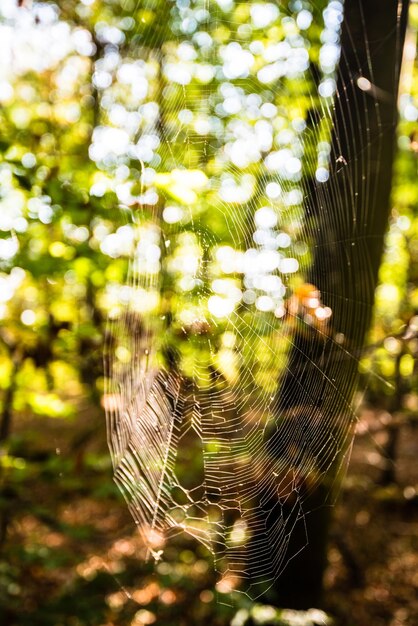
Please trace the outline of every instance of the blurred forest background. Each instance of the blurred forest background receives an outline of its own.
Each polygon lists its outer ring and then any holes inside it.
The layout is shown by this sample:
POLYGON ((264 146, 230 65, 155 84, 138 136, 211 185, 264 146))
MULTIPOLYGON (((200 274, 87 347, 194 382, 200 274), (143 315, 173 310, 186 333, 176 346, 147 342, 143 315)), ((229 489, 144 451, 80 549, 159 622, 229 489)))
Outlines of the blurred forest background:
MULTIPOLYGON (((355 400, 359 418, 351 464, 334 512, 321 610, 306 612, 278 611, 239 599, 239 607, 217 602, 231 590, 217 587, 209 554, 190 539, 180 538, 168 546, 156 567, 141 561, 144 552, 123 499, 113 482, 104 417, 103 345, 108 315, 117 308, 128 265, 126 233, 115 211, 120 204, 134 208, 145 202, 141 181, 144 165, 151 185, 154 167, 161 161, 155 136, 141 134, 141 120, 156 116, 151 81, 168 79, 158 74, 161 55, 166 55, 174 68, 176 53, 184 65, 200 65, 194 75, 195 103, 205 98, 205 86, 214 79, 214 70, 205 58, 205 35, 199 34, 199 22, 207 19, 204 7, 196 11, 188 0, 169 3, 178 14, 179 37, 195 42, 197 60, 184 45, 180 53, 164 43, 170 40, 162 1, 70 0, 31 3, 2 0, 0 7, 0 498, 0 623, 23 626, 146 625, 156 623, 162 626, 272 624, 334 624, 344 626, 412 626, 418 623, 418 356, 418 67, 416 59, 418 4, 411 4, 399 98, 400 116, 390 218, 380 270, 373 323, 359 361, 361 385, 355 400), (152 42, 147 65, 135 57, 140 35, 152 42)), ((336 2, 290 1, 283 20, 270 2, 266 13, 255 8, 262 3, 218 1, 219 9, 228 16, 219 29, 214 26, 210 34, 219 45, 233 40, 262 39, 266 48, 277 39, 299 49, 293 63, 305 63, 298 37, 309 33, 309 58, 319 74, 321 98, 331 98, 337 60, 326 46, 336 2)), ((270 109, 255 92, 251 106, 263 106, 267 126, 274 117, 284 150, 298 132, 292 107, 297 93, 297 110, 310 111, 310 78, 303 68, 288 80, 288 101, 270 109)), ((223 94, 227 108, 209 121, 192 110, 180 111, 181 124, 188 127, 198 145, 203 138, 221 132, 221 119, 239 120, 240 110, 234 90, 223 94)), ((179 220, 179 206, 192 203, 206 180, 195 171, 181 182, 163 177, 155 182, 174 204, 166 215, 168 225, 179 220)), ((316 180, 326 179, 327 152, 309 159, 316 180)), ((251 162, 242 163, 242 145, 230 154, 236 165, 251 176, 251 162)), ((276 76, 267 68, 260 77, 260 93, 276 76)), ((246 63, 234 55, 224 63, 246 63)), ((221 226, 207 221, 216 234, 221 226)), ((288 163, 292 154, 281 155, 288 163)))

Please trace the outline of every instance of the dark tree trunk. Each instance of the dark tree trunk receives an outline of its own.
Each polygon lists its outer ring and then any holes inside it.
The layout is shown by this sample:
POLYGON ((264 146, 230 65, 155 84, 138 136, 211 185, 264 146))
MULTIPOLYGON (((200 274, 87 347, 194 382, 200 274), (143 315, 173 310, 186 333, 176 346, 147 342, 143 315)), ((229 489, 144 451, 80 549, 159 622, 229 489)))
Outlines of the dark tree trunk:
POLYGON ((391 183, 397 120, 397 95, 409 0, 346 0, 341 42, 342 50, 333 120, 330 179, 327 183, 318 185, 306 204, 307 212, 317 216, 313 263, 308 280, 320 290, 323 303, 332 308, 331 331, 328 338, 313 330, 295 335, 287 374, 283 378, 277 403, 277 416, 293 414, 295 408, 314 407, 323 416, 333 416, 332 424, 326 428, 338 439, 337 455, 326 476, 304 499, 303 510, 312 512, 296 527, 289 544, 288 555, 292 558, 284 573, 264 599, 279 606, 306 608, 320 604, 323 574, 326 563, 326 548, 331 508, 325 506, 330 500, 330 491, 350 442, 354 421, 349 407, 358 377, 358 360, 371 319, 374 296, 390 204, 391 183), (306 542, 305 526, 309 545, 298 553, 306 542))

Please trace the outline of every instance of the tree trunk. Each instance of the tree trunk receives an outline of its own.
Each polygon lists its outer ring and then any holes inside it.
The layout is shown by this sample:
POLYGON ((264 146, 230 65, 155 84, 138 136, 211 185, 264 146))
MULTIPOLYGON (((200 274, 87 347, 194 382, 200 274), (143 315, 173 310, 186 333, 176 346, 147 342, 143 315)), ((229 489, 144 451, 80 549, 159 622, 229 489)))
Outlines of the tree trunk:
POLYGON ((390 204, 391 183, 397 120, 397 95, 409 0, 346 0, 341 39, 342 53, 337 84, 331 146, 330 178, 327 183, 317 185, 315 192, 306 202, 307 211, 317 216, 313 261, 308 280, 320 290, 323 303, 332 309, 331 332, 327 337, 313 329, 295 335, 289 361, 288 373, 283 377, 276 406, 278 416, 293 416, 295 408, 314 407, 331 424, 324 427, 323 443, 336 440, 335 457, 327 474, 304 499, 303 511, 310 512, 295 529, 290 540, 288 555, 291 560, 284 573, 264 599, 280 606, 306 608, 320 604, 323 572, 326 564, 327 535, 331 516, 330 493, 352 438, 354 420, 350 407, 358 376, 358 360, 371 319, 374 296, 390 204))

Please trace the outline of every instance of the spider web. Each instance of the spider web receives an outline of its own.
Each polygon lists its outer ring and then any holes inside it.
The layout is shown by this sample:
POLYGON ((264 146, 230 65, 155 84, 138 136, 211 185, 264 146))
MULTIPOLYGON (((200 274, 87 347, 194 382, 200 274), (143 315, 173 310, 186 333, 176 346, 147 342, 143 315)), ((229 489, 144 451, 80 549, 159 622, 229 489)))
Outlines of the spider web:
MULTIPOLYGON (((312 493, 320 491, 323 505, 332 503, 348 458, 355 422, 352 397, 356 382, 359 353, 372 303, 369 296, 376 272, 371 255, 379 214, 376 168, 393 136, 394 122, 380 112, 387 95, 375 82, 370 48, 358 56, 355 74, 344 55, 339 64, 343 6, 339 0, 283 3, 181 0, 159 5, 159 24, 147 27, 147 1, 141 3, 145 26, 117 73, 129 91, 123 103, 129 114, 140 113, 129 129, 128 157, 138 164, 136 185, 124 182, 116 147, 102 159, 121 181, 117 190, 124 220, 112 239, 114 255, 126 254, 131 259, 126 285, 113 291, 117 303, 110 312, 106 348, 108 437, 116 478, 150 553, 158 561, 169 537, 185 532, 203 543, 213 555, 222 591, 238 588, 254 597, 278 578, 296 551, 290 540, 295 527, 304 527, 312 493), (368 124, 366 146, 358 140, 361 124, 368 124), (310 50, 320 50, 317 60, 310 50), (334 112, 338 101, 341 117, 334 112)), ((359 17, 360 33, 347 32, 344 50, 370 38, 363 15, 359 17)), ((102 91, 102 106, 122 98, 110 88, 102 91)), ((92 145, 93 158, 99 160, 100 136, 97 132, 92 145)), ((110 112, 107 129, 118 127, 110 112)), ((401 33, 400 12, 393 26, 401 33)))

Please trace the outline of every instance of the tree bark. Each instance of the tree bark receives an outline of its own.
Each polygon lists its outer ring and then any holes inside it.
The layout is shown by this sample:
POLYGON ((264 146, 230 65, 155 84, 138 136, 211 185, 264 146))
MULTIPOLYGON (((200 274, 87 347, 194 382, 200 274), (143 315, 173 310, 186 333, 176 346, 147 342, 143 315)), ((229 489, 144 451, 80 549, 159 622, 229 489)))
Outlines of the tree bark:
POLYGON ((277 605, 302 609, 320 605, 323 573, 326 563, 327 536, 331 517, 330 492, 352 439, 354 420, 350 406, 358 378, 358 360, 370 322, 389 209, 397 120, 397 103, 399 79, 409 0, 345 0, 341 39, 342 52, 337 83, 331 145, 330 177, 327 183, 317 185, 315 192, 307 199, 306 210, 316 216, 313 261, 308 280, 320 290, 323 303, 332 309, 331 328, 328 336, 311 329, 295 335, 286 374, 282 380, 276 406, 278 419, 290 418, 295 408, 314 407, 324 418, 333 418, 323 430, 336 441, 335 458, 327 474, 304 499, 303 509, 309 513, 296 527, 291 537, 288 550, 289 564, 280 578, 264 599, 277 605))

